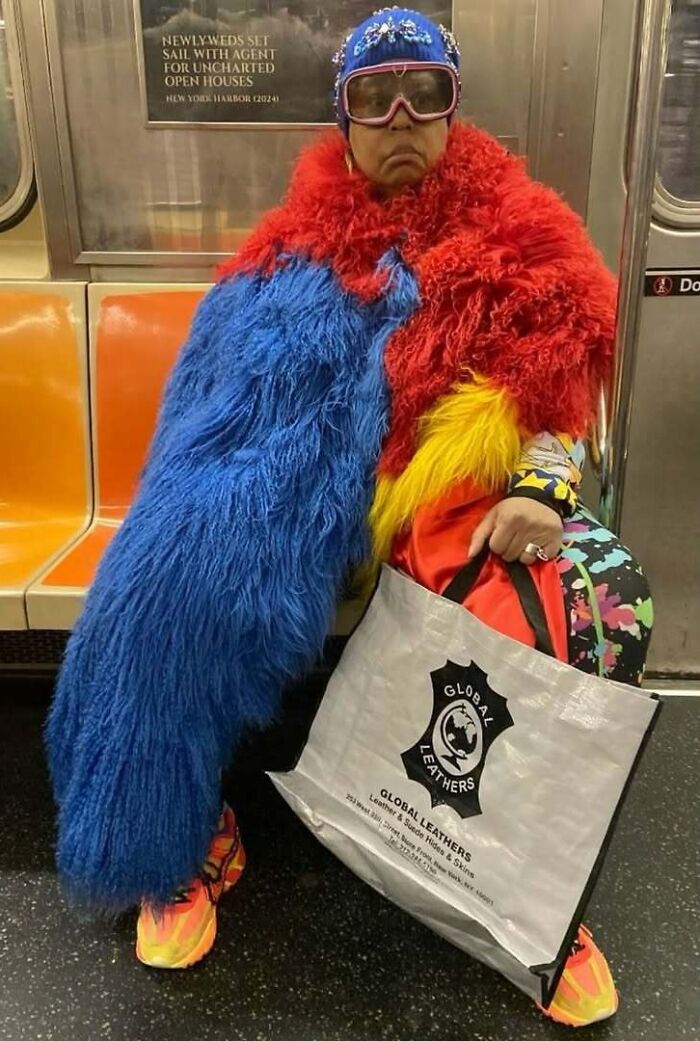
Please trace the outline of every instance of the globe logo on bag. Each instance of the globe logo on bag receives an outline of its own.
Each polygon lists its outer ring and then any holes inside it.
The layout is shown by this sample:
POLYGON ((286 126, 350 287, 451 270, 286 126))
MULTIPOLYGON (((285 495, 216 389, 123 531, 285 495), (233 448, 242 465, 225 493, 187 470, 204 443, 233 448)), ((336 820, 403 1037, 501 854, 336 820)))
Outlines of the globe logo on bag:
POLYGON ((473 706, 467 700, 460 700, 446 706, 440 714, 433 728, 432 741, 434 751, 440 765, 446 773, 458 777, 468 775, 481 760, 483 749, 483 738, 481 722, 473 706))
POLYGON ((413 746, 402 754, 402 760, 408 777, 422 785, 429 793, 432 806, 448 805, 464 818, 480 814, 479 787, 488 753, 494 742, 504 730, 514 725, 504 697, 490 687, 486 673, 476 664, 462 665, 447 660, 444 667, 432 672, 433 702, 431 717, 423 734, 413 746))

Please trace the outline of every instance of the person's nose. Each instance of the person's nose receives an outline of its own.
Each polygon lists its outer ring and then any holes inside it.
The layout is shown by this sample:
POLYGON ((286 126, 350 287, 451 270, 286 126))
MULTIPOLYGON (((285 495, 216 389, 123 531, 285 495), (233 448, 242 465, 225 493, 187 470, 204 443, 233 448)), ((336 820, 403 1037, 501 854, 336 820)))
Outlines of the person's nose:
POLYGON ((414 121, 411 117, 404 101, 401 98, 397 109, 389 125, 390 131, 399 131, 412 129, 414 125, 414 121))

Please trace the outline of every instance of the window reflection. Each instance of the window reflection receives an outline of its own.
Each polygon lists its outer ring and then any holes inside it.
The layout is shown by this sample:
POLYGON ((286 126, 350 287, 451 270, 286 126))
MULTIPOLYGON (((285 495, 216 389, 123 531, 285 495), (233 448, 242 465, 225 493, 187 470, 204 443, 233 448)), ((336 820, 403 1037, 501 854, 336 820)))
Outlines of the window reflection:
POLYGON ((663 186, 670 195, 686 202, 700 201, 700 0, 673 0, 670 28, 669 47, 661 116, 658 173, 663 186))

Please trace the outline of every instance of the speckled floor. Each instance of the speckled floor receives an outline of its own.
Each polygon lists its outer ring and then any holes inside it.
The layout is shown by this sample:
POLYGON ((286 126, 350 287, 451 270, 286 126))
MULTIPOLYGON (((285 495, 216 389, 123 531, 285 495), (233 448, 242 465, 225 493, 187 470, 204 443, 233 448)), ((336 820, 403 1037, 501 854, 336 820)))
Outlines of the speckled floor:
MULTIPOLYGON (((0 1040, 7 1041, 354 1041, 438 1039, 445 1041, 513 1041, 570 1036, 570 1032, 545 1021, 519 992, 424 929, 375 895, 315 842, 262 777, 248 774, 230 778, 228 794, 240 813, 249 854, 249 872, 221 906, 218 946, 202 965, 181 974, 143 969, 132 956, 133 918, 112 926, 78 920, 58 896, 52 858, 53 815, 39 735, 48 697, 46 685, 0 682, 0 1040)), ((700 857, 699 852, 700 698, 669 698, 631 794, 586 920, 608 952, 623 998, 617 1019, 592 1029, 584 1036, 635 1041, 674 1041, 700 1037, 700 857)))

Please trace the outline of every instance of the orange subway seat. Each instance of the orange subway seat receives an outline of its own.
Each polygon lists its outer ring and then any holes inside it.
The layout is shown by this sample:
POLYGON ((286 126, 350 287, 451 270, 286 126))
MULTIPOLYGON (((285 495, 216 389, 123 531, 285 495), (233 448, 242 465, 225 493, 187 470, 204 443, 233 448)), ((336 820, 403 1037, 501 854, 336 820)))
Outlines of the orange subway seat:
POLYGON ((194 311, 203 294, 189 290, 107 296, 100 307, 95 354, 95 393, 98 515, 106 519, 123 519, 132 502, 153 434, 165 383, 180 349, 187 337, 194 311))
POLYGON ((42 579, 42 585, 46 587, 67 587, 86 589, 91 583, 101 557, 118 529, 118 525, 101 523, 98 519, 72 549, 54 565, 42 579))
POLYGON ((26 628, 25 591, 38 574, 85 529, 89 520, 90 506, 84 323, 84 284, 69 284, 59 287, 0 284, 0 415, 3 421, 0 442, 0 628, 26 628))
MULTIPOLYGON (((0 597, 19 589, 24 593, 25 586, 55 554, 78 534, 87 520, 86 515, 77 514, 73 517, 58 518, 41 517, 17 519, 1 519, 0 524, 0 597)), ((1 505, 9 511, 11 503, 5 499, 1 505)))
POLYGON ((70 628, 80 612, 86 591, 93 579, 99 560, 132 503, 154 430, 165 382, 181 347, 187 337, 196 306, 206 290, 171 289, 148 292, 116 292, 102 297, 91 339, 93 430, 96 504, 94 522, 89 529, 28 592, 27 603, 30 627, 44 629, 51 618, 53 627, 70 628))

